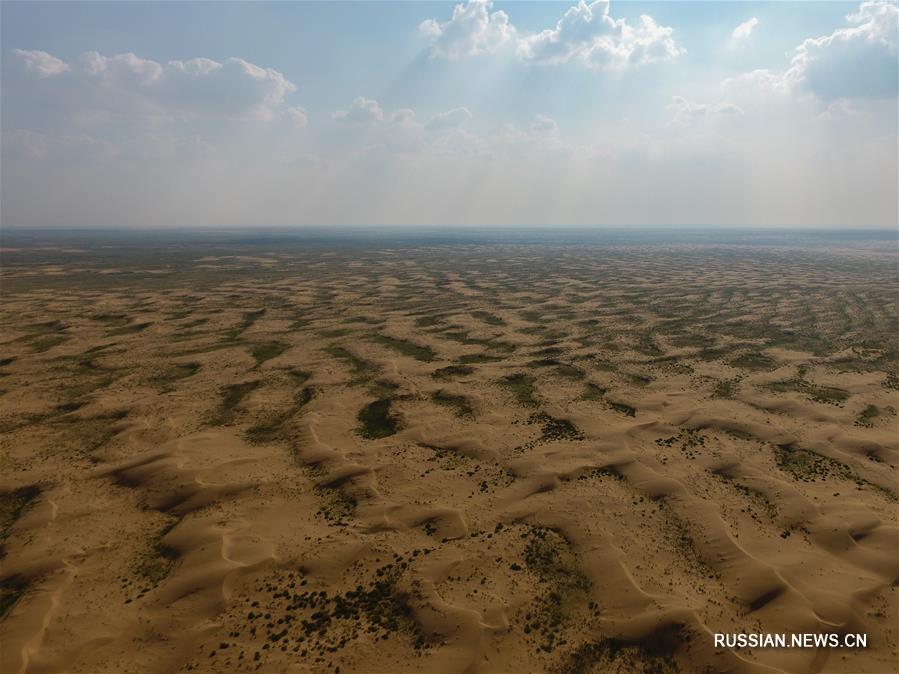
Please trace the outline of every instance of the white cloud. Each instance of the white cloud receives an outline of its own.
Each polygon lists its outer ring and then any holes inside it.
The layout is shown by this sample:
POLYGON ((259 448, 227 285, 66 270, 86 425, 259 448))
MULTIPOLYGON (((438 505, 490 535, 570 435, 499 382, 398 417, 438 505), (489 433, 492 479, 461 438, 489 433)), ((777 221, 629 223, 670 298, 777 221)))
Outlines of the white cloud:
POLYGON ((163 161, 190 161, 211 155, 214 149, 212 145, 196 135, 186 136, 179 136, 168 132, 145 133, 127 142, 121 150, 128 157, 142 160, 163 161))
POLYGON ((583 155, 584 147, 568 143, 559 137, 559 127, 555 120, 543 114, 537 114, 525 130, 511 123, 502 125, 497 133, 491 136, 485 144, 485 155, 495 160, 510 159, 514 161, 555 160, 570 160, 579 154, 583 155))
POLYGON ((424 147, 426 140, 424 126, 417 118, 415 113, 412 109, 402 108, 391 113, 379 131, 380 142, 390 151, 396 153, 410 153, 419 151, 424 147))
POLYGON ((845 99, 879 99, 895 97, 897 93, 897 31, 899 27, 899 6, 892 2, 879 0, 872 2, 862 2, 857 12, 847 15, 846 20, 852 25, 835 30, 829 35, 807 39, 795 49, 789 67, 781 73, 763 69, 725 80, 722 85, 732 88, 756 87, 761 93, 784 93, 792 91, 807 91, 823 102, 845 99))
POLYGON ((451 21, 443 23, 428 18, 418 28, 430 40, 432 57, 456 58, 494 51, 506 43, 515 43, 517 56, 525 62, 547 65, 565 63, 577 59, 587 66, 600 69, 615 68, 673 59, 686 51, 673 39, 673 29, 656 23, 652 17, 643 14, 635 25, 630 24, 624 19, 613 19, 609 14, 609 0, 580 1, 568 9, 554 27, 526 36, 520 35, 503 11, 491 12, 492 3, 488 0, 469 0, 467 5, 456 5, 451 21))
POLYGON ((515 31, 504 11, 491 12, 492 0, 469 0, 467 4, 456 4, 450 20, 442 23, 432 19, 425 20, 419 26, 420 33, 426 37, 430 44, 430 54, 432 58, 456 59, 493 51, 513 38, 515 31))
POLYGON ((472 114, 466 107, 460 107, 445 112, 434 115, 426 124, 426 128, 430 131, 438 131, 458 128, 472 119, 472 114))
POLYGON ((738 115, 743 114, 743 110, 733 103, 724 101, 714 105, 693 102, 681 96, 674 96, 665 109, 673 114, 668 124, 675 126, 686 126, 699 119, 708 119, 720 116, 738 115))
POLYGON ((732 31, 731 42, 734 46, 739 46, 745 44, 749 39, 759 22, 756 17, 753 17, 740 24, 732 31))
POLYGON ((336 111, 332 116, 335 121, 365 125, 378 123, 384 120, 384 114, 379 104, 376 100, 370 99, 360 96, 354 100, 348 109, 336 111))
POLYGON ((5 150, 11 153, 23 152, 32 160, 42 160, 51 158, 55 161, 83 161, 89 159, 109 159, 119 154, 119 148, 109 141, 84 134, 57 136, 52 136, 28 130, 16 130, 2 133, 2 144, 5 150))
POLYGON ((299 106, 294 106, 286 109, 283 114, 286 120, 296 128, 305 128, 308 123, 308 118, 307 111, 303 108, 299 106))
POLYGON ((899 6, 892 2, 863 2, 857 12, 845 17, 854 26, 838 29, 828 36, 808 39, 798 47, 785 76, 786 80, 814 93, 818 98, 827 101, 843 98, 887 98, 897 95, 897 29, 899 25, 899 6))
POLYGON ((67 72, 70 68, 68 64, 46 52, 38 50, 29 50, 13 49, 12 51, 20 60, 27 71, 33 72, 37 73, 39 77, 51 77, 67 72))
POLYGON ((521 39, 518 45, 518 55, 523 61, 540 64, 561 64, 577 59, 590 67, 602 69, 623 67, 673 59, 685 51, 674 41, 672 28, 658 25, 653 18, 647 15, 641 15, 638 23, 632 26, 624 19, 613 19, 609 14, 609 0, 596 0, 591 3, 579 0, 578 4, 569 8, 554 27, 521 39))
POLYGON ((14 50, 14 54, 24 65, 26 72, 33 72, 53 86, 42 91, 80 118, 126 115, 161 119, 215 116, 270 119, 274 111, 296 87, 278 71, 260 67, 238 58, 230 58, 222 62, 204 58, 161 63, 129 53, 107 56, 94 51, 83 53, 76 63, 68 64, 44 52, 14 50))
POLYGON ((630 65, 640 65, 649 63, 669 61, 687 52, 673 40, 673 28, 659 25, 649 15, 641 15, 639 22, 636 26, 631 26, 623 19, 616 21, 616 26, 620 27, 620 35, 616 38, 611 36, 599 39, 593 46, 584 53, 584 61, 590 66, 600 68, 618 68, 630 65))
POLYGON ((766 69, 757 69, 732 78, 727 78, 721 83, 724 89, 742 93, 749 92, 753 94, 770 95, 789 92, 789 87, 783 76, 766 69))
POLYGON ((833 120, 840 120, 860 114, 847 99, 839 99, 830 103, 824 111, 818 115, 820 119, 833 120))
POLYGON ((120 140, 118 143, 86 134, 52 135, 29 130, 18 129, 2 133, 3 150, 8 156, 25 155, 29 160, 40 161, 46 160, 54 164, 96 162, 115 158, 128 161, 185 161, 210 155, 214 147, 197 135, 181 136, 168 132, 139 133, 120 140))
POLYGON ((530 130, 532 134, 544 136, 555 136, 558 132, 559 127, 555 120, 543 114, 537 114, 530 126, 530 130))
POLYGON ((546 64, 566 63, 577 55, 583 55, 601 39, 607 39, 618 32, 615 21, 608 16, 608 0, 598 0, 589 4, 581 0, 578 4, 569 8, 558 22, 555 27, 524 38, 520 41, 518 51, 521 58, 528 61, 546 64))
POLYGON ((474 117, 467 107, 459 107, 435 114, 425 122, 419 120, 414 110, 405 108, 386 113, 377 100, 358 97, 348 109, 334 113, 333 118, 339 122, 351 122, 366 129, 367 150, 387 150, 394 153, 409 153, 427 151, 436 154, 474 154, 473 150, 480 138, 462 128, 474 117))
POLYGON ((416 123, 416 115, 413 109, 404 108, 394 111, 390 116, 389 121, 394 124, 403 124, 416 123))
POLYGON ((386 112, 377 101, 359 98, 358 110, 378 110, 381 116, 370 115, 364 126, 365 138, 361 151, 370 156, 378 156, 383 152, 396 155, 415 153, 422 157, 490 158, 505 157, 562 156, 572 153, 572 147, 559 139, 559 127, 555 120, 543 114, 536 115, 530 125, 523 130, 512 124, 503 124, 495 134, 483 135, 465 128, 474 117, 468 107, 459 107, 434 114, 426 121, 420 121, 415 111, 407 108, 386 112))
POLYGON ((735 104, 728 102, 721 102, 713 107, 714 112, 721 115, 736 115, 743 114, 743 110, 735 104))

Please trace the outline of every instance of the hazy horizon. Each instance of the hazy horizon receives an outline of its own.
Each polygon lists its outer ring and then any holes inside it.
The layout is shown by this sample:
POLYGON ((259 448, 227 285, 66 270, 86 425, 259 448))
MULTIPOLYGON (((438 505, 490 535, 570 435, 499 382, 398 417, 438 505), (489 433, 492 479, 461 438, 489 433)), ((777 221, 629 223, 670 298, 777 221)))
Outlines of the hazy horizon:
POLYGON ((569 2, 270 3, 4 3, 2 22, 2 226, 9 227, 189 228, 254 227, 748 227, 893 229, 897 223, 897 5, 893 2, 569 2))

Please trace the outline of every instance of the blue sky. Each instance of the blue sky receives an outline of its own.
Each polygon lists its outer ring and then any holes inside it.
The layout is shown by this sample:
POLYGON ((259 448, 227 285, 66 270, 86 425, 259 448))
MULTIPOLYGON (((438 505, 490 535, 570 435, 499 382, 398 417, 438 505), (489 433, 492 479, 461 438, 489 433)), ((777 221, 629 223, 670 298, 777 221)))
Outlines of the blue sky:
POLYGON ((347 3, 4 3, 2 7, 2 223, 7 226, 187 227, 339 224, 835 226, 893 228, 896 224, 896 47, 896 3, 587 2, 347 3))

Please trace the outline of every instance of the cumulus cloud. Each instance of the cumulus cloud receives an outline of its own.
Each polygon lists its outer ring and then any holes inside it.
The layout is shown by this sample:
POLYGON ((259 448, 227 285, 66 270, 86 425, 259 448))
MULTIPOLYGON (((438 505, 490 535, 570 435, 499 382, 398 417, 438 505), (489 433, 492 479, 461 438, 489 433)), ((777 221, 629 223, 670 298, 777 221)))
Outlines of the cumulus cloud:
POLYGON ((559 127, 555 120, 543 114, 537 114, 530 126, 530 130, 532 134, 544 136, 555 136, 558 132, 559 127))
POLYGON ((455 5, 451 20, 441 23, 434 19, 428 19, 419 24, 419 31, 430 42, 430 54, 432 58, 456 59, 492 51, 514 38, 515 28, 510 24, 508 15, 502 11, 491 12, 492 0, 469 0, 467 4, 455 5))
POLYGON ((296 87, 276 70, 260 67, 239 58, 230 58, 221 62, 206 58, 161 63, 129 53, 105 56, 95 51, 83 53, 76 63, 67 63, 45 52, 14 50, 13 54, 23 66, 26 73, 31 73, 53 85, 43 92, 54 96, 76 115, 87 110, 103 114, 127 114, 160 118, 187 118, 203 116, 252 117, 271 119, 274 111, 296 87))
POLYGON ((375 100, 359 96, 352 103, 346 110, 340 110, 335 112, 331 117, 336 121, 344 123, 350 123, 363 125, 379 123, 384 120, 384 114, 378 102, 375 100))
POLYGON ((577 55, 583 55, 601 39, 605 40, 616 33, 615 21, 608 15, 609 6, 607 0, 601 0, 588 4, 581 0, 578 4, 569 8, 558 22, 555 27, 524 38, 520 41, 518 53, 524 60, 546 64, 566 63, 577 55))
POLYGON ((674 41, 672 28, 658 25, 653 18, 647 15, 641 15, 638 22, 633 26, 624 19, 614 19, 609 15, 609 0, 597 0, 589 3, 584 0, 579 0, 578 4, 569 8, 553 28, 522 38, 518 45, 518 55, 523 61, 541 64, 562 64, 576 59, 591 67, 600 68, 617 68, 673 59, 686 51, 674 41))
POLYGON ((797 48, 785 79, 813 93, 822 100, 831 101, 840 98, 889 98, 897 95, 897 29, 899 25, 899 6, 891 2, 863 2, 857 12, 847 16, 847 21, 855 25, 834 31, 831 35, 808 39, 797 48))
POLYGON ((13 49, 12 53, 18 57, 26 70, 35 73, 40 77, 50 77, 63 74, 70 69, 69 65, 61 60, 44 51, 36 50, 29 50, 13 49))
POLYGON ((412 153, 426 150, 436 154, 470 154, 477 143, 477 137, 463 128, 474 117, 467 107, 459 107, 435 114, 425 121, 421 121, 412 109, 404 108, 386 112, 377 100, 358 97, 348 109, 336 112, 332 117, 340 123, 352 123, 365 129, 369 150, 386 150, 396 153, 412 153))
POLYGON ((805 91, 826 103, 842 99, 879 99, 895 97, 897 93, 897 29, 899 25, 899 7, 893 2, 879 0, 872 2, 863 2, 856 12, 847 15, 846 20, 851 25, 837 29, 828 35, 807 39, 796 48, 788 68, 780 73, 764 69, 726 80, 722 83, 728 87, 755 86, 767 93, 805 91))
POLYGON ((759 23, 757 17, 753 17, 738 25, 733 31, 731 37, 731 43, 737 47, 746 43, 759 23))
POLYGON ((214 147, 197 135, 183 136, 164 131, 137 134, 114 142, 86 134, 68 134, 56 135, 21 129, 2 133, 3 150, 7 157, 25 158, 36 161, 46 161, 56 164, 85 163, 114 159, 137 162, 167 160, 185 161, 211 155, 214 147))
POLYGON ((426 124, 426 128, 430 131, 438 131, 458 128, 472 119, 472 114, 466 107, 460 107, 445 112, 434 115, 426 124))
POLYGON ((165 160, 188 161, 203 157, 210 156, 214 150, 213 146, 197 135, 181 136, 168 132, 157 132, 142 134, 124 144, 120 151, 128 157, 137 158, 144 160, 165 160))
POLYGON ((599 68, 618 68, 630 65, 639 65, 656 62, 669 61, 687 52, 673 40, 673 28, 659 25, 649 15, 641 15, 637 26, 631 26, 623 19, 614 22, 619 31, 618 35, 600 39, 583 54, 586 65, 599 68))
POLYGON ((686 126, 699 119, 707 119, 719 116, 739 115, 743 113, 742 109, 733 103, 724 101, 714 105, 693 102, 681 96, 674 96, 665 109, 673 114, 668 124, 675 126, 686 126))
POLYGON ((846 99, 839 99, 830 103, 823 112, 818 115, 820 119, 831 120, 840 120, 860 114, 851 103, 846 99))
POLYGON ((726 78, 722 83, 722 88, 736 92, 749 92, 767 95, 785 93, 789 91, 789 83, 784 79, 783 75, 775 73, 767 69, 758 69, 730 78, 726 78))
POLYGON ((437 113, 426 119, 420 119, 414 110, 406 108, 387 111, 375 100, 359 98, 360 104, 350 108, 360 110, 377 110, 379 115, 369 115, 362 127, 365 131, 364 152, 377 154, 385 151, 391 154, 419 154, 423 156, 482 158, 541 156, 562 156, 571 152, 571 147, 560 140, 558 123, 550 117, 542 114, 536 115, 530 124, 522 129, 512 124, 504 124, 493 134, 481 134, 467 128, 474 116, 467 107, 458 107, 437 113))
POLYGON ((378 131, 380 142, 390 151, 396 153, 410 153, 419 151, 424 147, 426 142, 424 125, 418 120, 415 112, 407 107, 392 112, 378 131))
POLYGON ((579 149, 560 139, 558 134, 559 128, 555 120, 543 114, 537 114, 529 126, 523 130, 513 124, 504 124, 485 146, 487 155, 495 159, 503 157, 517 159, 539 157, 545 159, 559 159, 570 158, 579 149))
POLYGON ((109 159, 119 154, 119 148, 109 141, 84 134, 53 136, 29 130, 16 130, 2 133, 2 146, 9 157, 23 152, 29 158, 35 160, 53 159, 59 161, 94 159, 109 159))
POLYGON ((575 59, 593 68, 616 68, 672 59, 685 52, 674 40, 672 27, 658 25, 652 17, 643 14, 633 26, 624 19, 615 19, 609 16, 609 0, 579 0, 578 4, 570 7, 553 27, 530 35, 520 35, 503 12, 490 12, 491 2, 483 0, 472 0, 466 5, 457 5, 450 21, 442 24, 431 18, 420 25, 420 31, 431 40, 431 57, 455 58, 494 50, 508 42, 515 43, 517 56, 525 62, 547 65, 567 63, 575 59))
POLYGON ((286 109, 283 113, 284 118, 292 125, 297 128, 305 128, 308 123, 308 118, 307 111, 303 108, 299 106, 294 106, 286 109))

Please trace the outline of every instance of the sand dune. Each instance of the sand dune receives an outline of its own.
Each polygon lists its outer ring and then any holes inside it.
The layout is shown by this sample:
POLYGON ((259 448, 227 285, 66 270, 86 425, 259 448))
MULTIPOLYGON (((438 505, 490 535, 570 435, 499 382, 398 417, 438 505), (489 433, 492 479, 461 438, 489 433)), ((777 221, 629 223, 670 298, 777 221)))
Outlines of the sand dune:
POLYGON ((893 255, 830 249, 815 254, 775 247, 565 247, 498 245, 472 248, 217 250, 149 261, 17 248, 5 262, 1 360, 3 448, 2 672, 384 672, 647 672, 896 672, 899 572, 896 297, 893 255), (716 649, 712 634, 738 631, 866 633, 868 649, 716 649))

